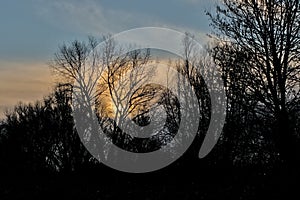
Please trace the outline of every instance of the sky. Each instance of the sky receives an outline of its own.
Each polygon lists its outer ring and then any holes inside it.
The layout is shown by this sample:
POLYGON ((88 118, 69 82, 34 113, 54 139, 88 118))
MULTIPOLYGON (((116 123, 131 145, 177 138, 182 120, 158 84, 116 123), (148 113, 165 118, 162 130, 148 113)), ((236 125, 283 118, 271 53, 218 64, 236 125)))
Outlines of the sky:
POLYGON ((200 39, 206 38, 206 34, 211 32, 209 26, 209 22, 208 18, 205 14, 205 10, 213 11, 216 0, 106 0, 15 0, 0 0, 0 117, 2 119, 4 110, 10 109, 16 104, 21 101, 26 103, 41 99, 46 95, 50 93, 54 85, 54 80, 47 65, 61 44, 70 42, 75 39, 82 40, 86 40, 89 35, 97 37, 107 34, 114 34, 134 28, 149 26, 164 27, 173 29, 184 32, 190 32, 200 39))

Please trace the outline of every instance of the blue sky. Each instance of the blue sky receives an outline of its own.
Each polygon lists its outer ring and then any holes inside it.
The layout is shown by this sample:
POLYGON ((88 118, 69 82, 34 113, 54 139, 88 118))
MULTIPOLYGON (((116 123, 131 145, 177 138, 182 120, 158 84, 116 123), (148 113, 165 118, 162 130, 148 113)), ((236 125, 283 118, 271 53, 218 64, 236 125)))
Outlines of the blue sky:
POLYGON ((148 26, 154 26, 172 28, 181 31, 188 31, 192 33, 197 37, 203 38, 205 34, 210 32, 208 19, 204 12, 206 10, 212 10, 216 0, 131 0, 0 0, 0 113, 5 107, 10 107, 19 101, 29 102, 35 99, 42 97, 51 91, 51 77, 46 63, 52 58, 59 45, 65 42, 69 42, 75 39, 84 40, 89 35, 99 36, 109 33, 113 34, 133 28, 148 26), (18 83, 22 82, 23 87, 21 93, 18 83))

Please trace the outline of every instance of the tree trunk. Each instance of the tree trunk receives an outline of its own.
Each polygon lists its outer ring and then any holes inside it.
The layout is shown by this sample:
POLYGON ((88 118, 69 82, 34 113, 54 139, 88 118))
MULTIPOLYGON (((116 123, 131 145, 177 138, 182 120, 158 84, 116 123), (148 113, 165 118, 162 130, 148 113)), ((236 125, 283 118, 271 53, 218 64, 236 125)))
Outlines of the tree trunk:
POLYGON ((288 165, 290 166, 294 166, 299 164, 299 154, 297 151, 296 138, 294 137, 287 111, 283 110, 282 110, 277 114, 276 119, 277 119, 275 123, 276 123, 274 127, 275 129, 274 131, 276 140, 276 144, 280 154, 281 159, 288 165))

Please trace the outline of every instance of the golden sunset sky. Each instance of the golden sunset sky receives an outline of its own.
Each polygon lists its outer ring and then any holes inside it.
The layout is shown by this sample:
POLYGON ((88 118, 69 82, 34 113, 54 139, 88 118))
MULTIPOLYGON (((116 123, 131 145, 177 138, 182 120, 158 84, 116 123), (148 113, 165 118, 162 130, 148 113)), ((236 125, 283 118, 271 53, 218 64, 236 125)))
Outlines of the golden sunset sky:
POLYGON ((41 100, 45 96, 49 94, 53 88, 54 82, 47 64, 40 62, 28 61, 18 62, 1 62, 1 65, 6 67, 0 67, 0 118, 3 118, 5 110, 10 109, 15 105, 21 101, 24 103, 34 102, 36 100, 41 100))

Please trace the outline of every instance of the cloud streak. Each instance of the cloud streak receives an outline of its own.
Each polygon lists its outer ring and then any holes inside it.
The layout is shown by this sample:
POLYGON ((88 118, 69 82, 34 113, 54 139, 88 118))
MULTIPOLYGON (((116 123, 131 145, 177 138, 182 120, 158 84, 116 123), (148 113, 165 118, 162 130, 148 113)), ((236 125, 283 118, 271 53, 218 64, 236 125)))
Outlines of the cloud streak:
MULTIPOLYGON (((204 9, 202 5, 210 1, 204 0, 206 1, 189 0, 183 4, 187 6, 181 10, 178 6, 184 3, 178 0, 166 5, 165 4, 161 5, 160 1, 152 1, 151 5, 154 4, 151 8, 147 8, 140 3, 132 3, 135 9, 129 9, 113 6, 114 3, 110 6, 103 5, 102 1, 88 0, 76 1, 62 0, 52 0, 54 1, 39 0, 36 5, 36 9, 39 16, 56 26, 58 26, 62 29, 66 29, 80 32, 85 35, 90 34, 96 35, 103 34, 112 33, 112 34, 138 27, 153 26, 172 28, 174 28, 179 31, 187 31, 204 34, 208 26, 208 21, 201 22, 201 18, 197 18, 195 17, 204 15, 204 9), (193 8, 194 4, 201 5, 194 18, 186 19, 185 15, 189 15, 189 9, 193 8), (157 8, 161 7, 165 8, 165 12, 159 12, 153 9, 152 7, 157 8), (176 3, 177 7, 173 6, 172 8, 172 3, 176 3)), ((120 2, 115 1, 115 5, 120 2)))

